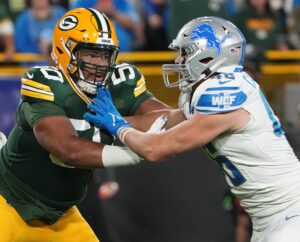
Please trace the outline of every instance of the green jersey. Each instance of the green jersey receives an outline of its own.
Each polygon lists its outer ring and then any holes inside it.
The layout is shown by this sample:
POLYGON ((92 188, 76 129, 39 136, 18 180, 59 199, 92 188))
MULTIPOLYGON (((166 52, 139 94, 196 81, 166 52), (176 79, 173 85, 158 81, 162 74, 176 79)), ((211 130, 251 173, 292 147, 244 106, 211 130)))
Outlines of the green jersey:
MULTIPOLYGON (((34 135, 33 128, 36 123, 43 118, 51 116, 64 116, 68 118, 76 130, 79 137, 101 143, 109 144, 113 143, 113 137, 105 131, 97 129, 83 119, 83 114, 88 111, 86 99, 78 92, 78 88, 70 83, 67 76, 54 67, 34 67, 30 69, 23 75, 21 91, 22 98, 17 110, 15 126, 9 136, 7 144, 0 150, 0 192, 13 207, 17 210, 24 220, 41 219, 47 223, 53 223, 72 206, 77 204, 83 200, 86 194, 88 184, 92 174, 92 169, 84 169, 69 167, 57 159, 40 145, 34 135)), ((127 64, 120 64, 116 69, 112 76, 109 86, 113 100, 119 112, 124 116, 133 115, 143 101, 149 99, 152 95, 146 88, 144 77, 135 66, 127 64)))

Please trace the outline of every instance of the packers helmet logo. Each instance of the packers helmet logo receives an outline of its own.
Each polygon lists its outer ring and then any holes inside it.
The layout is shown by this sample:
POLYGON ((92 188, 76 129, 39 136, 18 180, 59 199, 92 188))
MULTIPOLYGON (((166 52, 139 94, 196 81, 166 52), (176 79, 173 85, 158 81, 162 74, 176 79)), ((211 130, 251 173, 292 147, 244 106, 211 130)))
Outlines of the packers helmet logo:
POLYGON ((78 23, 78 21, 77 17, 73 16, 74 15, 70 15, 65 17, 60 21, 59 26, 59 28, 62 30, 70 30, 76 27, 78 23))

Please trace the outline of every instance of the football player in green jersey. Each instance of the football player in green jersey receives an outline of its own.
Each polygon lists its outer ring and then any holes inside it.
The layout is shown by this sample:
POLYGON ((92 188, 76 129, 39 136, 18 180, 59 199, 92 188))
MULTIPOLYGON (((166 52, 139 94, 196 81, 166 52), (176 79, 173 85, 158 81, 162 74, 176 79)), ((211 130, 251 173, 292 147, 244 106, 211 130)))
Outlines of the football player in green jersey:
POLYGON ((106 85, 112 94, 116 106, 123 116, 138 115, 138 118, 129 118, 137 128, 147 129, 160 112, 149 112, 155 110, 169 109, 169 107, 159 101, 146 89, 144 77, 135 66, 127 64, 114 65, 119 49, 117 37, 113 25, 105 15, 93 9, 72 9, 64 15, 58 22, 54 30, 52 57, 57 66, 36 66, 30 69, 23 75, 21 91, 22 98, 17 110, 16 123, 8 138, 7 142, 0 151, 0 238, 0 242, 27 241, 51 241, 67 242, 82 241, 87 242, 99 240, 78 211, 76 205, 84 199, 93 168, 109 167, 121 165, 134 164, 139 162, 139 157, 126 148, 111 146, 114 138, 107 132, 98 129, 91 125, 83 119, 83 115, 87 110, 87 105, 97 92, 97 85, 106 85), (140 114, 151 113, 145 119, 140 114))

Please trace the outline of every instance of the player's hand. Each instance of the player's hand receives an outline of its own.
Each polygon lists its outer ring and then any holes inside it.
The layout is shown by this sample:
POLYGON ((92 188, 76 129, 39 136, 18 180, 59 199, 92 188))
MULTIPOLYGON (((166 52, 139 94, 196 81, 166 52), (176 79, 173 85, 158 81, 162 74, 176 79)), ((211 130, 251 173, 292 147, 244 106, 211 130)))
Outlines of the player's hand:
POLYGON ((116 137, 118 137, 118 134, 121 129, 126 128, 132 125, 126 121, 120 114, 117 110, 113 103, 109 90, 104 87, 100 87, 98 90, 97 97, 93 99, 92 103, 88 105, 89 109, 95 113, 85 113, 84 118, 88 121, 92 123, 98 128, 102 128, 107 129, 110 133, 116 137))

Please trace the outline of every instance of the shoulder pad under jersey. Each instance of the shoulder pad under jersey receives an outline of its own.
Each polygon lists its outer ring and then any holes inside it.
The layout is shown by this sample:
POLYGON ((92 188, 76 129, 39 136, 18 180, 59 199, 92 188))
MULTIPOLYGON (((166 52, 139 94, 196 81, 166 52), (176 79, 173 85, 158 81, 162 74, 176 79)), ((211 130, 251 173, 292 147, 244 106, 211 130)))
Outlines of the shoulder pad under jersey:
POLYGON ((238 109, 244 106, 251 99, 251 95, 258 90, 258 86, 256 82, 248 75, 244 72, 240 72, 236 73, 223 73, 210 78, 199 85, 195 91, 193 95, 191 105, 191 109, 192 113, 196 113, 196 112, 204 114, 215 113, 223 113, 233 111, 238 109))
POLYGON ((112 81, 110 85, 115 86, 112 88, 129 88, 133 89, 134 95, 136 97, 147 90, 146 87, 145 78, 136 66, 125 63, 121 63, 123 64, 117 64, 116 69, 112 75, 111 80, 112 81))
POLYGON ((21 82, 22 82, 21 91, 22 99, 28 101, 33 102, 50 101, 55 102, 56 99, 62 99, 61 95, 66 95, 70 91, 70 87, 67 83, 67 81, 64 77, 62 73, 56 68, 51 66, 36 66, 29 69, 22 77, 21 82))

